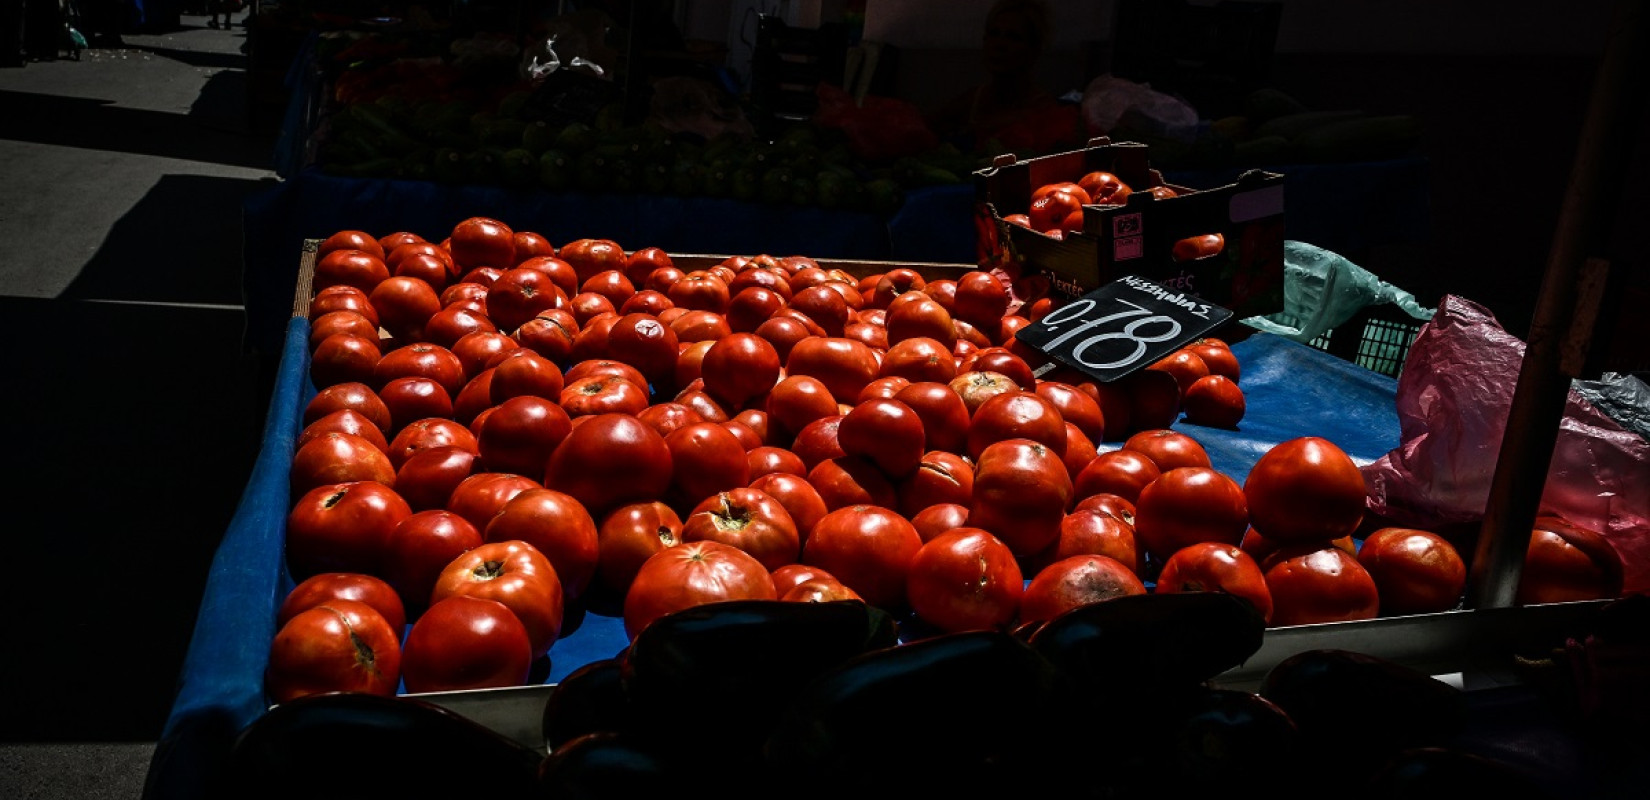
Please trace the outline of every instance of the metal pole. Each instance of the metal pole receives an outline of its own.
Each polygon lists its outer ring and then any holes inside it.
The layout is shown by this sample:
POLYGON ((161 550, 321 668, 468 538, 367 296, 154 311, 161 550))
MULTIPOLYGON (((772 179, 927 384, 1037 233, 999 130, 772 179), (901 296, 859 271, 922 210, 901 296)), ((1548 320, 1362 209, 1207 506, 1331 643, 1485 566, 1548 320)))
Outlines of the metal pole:
POLYGON ((1592 93, 1536 305, 1472 565, 1467 604, 1475 608, 1513 606, 1525 556, 1572 380, 1582 374, 1598 302, 1610 266, 1600 258, 1608 244, 1609 222, 1635 142, 1637 114, 1645 104, 1646 73, 1650 71, 1645 45, 1650 39, 1650 8, 1630 0, 1618 0, 1592 93))

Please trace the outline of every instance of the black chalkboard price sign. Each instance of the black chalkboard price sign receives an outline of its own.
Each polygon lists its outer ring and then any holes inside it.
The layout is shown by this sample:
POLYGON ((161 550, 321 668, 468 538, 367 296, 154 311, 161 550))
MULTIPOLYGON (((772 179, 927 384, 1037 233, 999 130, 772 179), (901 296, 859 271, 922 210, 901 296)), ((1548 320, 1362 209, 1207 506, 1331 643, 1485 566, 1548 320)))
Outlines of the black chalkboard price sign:
MULTIPOLYGON (((1118 279, 1065 304, 1017 332, 1015 338, 1059 362, 1075 368, 1103 382, 1113 381, 1155 362, 1232 318, 1232 311, 1194 296, 1133 275, 1118 279)), ((1044 365, 1039 374, 1052 370, 1053 365, 1044 365)))

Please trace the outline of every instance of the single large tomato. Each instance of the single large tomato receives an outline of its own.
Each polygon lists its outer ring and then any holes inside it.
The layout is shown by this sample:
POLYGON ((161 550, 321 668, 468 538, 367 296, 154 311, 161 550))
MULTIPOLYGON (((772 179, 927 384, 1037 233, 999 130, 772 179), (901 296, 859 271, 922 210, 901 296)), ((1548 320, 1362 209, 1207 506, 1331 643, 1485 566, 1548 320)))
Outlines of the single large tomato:
POLYGON ((1015 555, 1003 541, 985 530, 960 526, 923 543, 912 559, 907 574, 906 594, 911 609, 924 622, 944 632, 1006 629, 1017 617, 1024 588, 1024 580, 1015 555))
POLYGON ((911 562, 923 543, 914 526, 904 517, 889 508, 870 505, 850 505, 833 510, 816 523, 803 546, 803 562, 824 569, 864 598, 866 602, 894 612, 907 608, 906 584, 911 562))
POLYGON ((807 375, 819 379, 838 402, 848 402, 857 397, 867 384, 879 377, 880 366, 875 351, 861 342, 847 338, 811 337, 798 342, 792 347, 786 360, 785 369, 787 375, 807 375))
POLYGON ((745 488, 750 481, 747 451, 736 436, 720 423, 698 422, 681 427, 664 437, 673 464, 673 476, 669 493, 673 506, 691 510, 703 501, 734 488, 745 488))
POLYGON ((1074 608, 1123 596, 1146 594, 1147 590, 1140 578, 1126 565, 1110 557, 1099 555, 1076 555, 1052 563, 1038 570, 1030 580, 1021 599, 1020 623, 1028 623, 1050 620, 1074 608))
POLYGON ((1607 539, 1597 531, 1576 525, 1561 517, 1543 514, 1536 518, 1520 576, 1516 599, 1518 605, 1613 598, 1621 595, 1623 584, 1623 567, 1621 557, 1607 539))
POLYGON ((551 489, 529 489, 509 498, 481 532, 486 542, 523 541, 541 553, 555 569, 562 590, 569 601, 582 596, 595 574, 599 555, 598 532, 593 518, 583 505, 567 494, 551 489))
POLYGON ((379 390, 379 395, 390 409, 392 424, 392 435, 398 435, 409 424, 417 420, 433 418, 449 418, 453 416, 454 410, 452 395, 433 379, 419 375, 407 375, 387 381, 379 390))
POLYGON ((580 238, 564 244, 558 251, 559 257, 574 266, 580 283, 601 272, 609 270, 624 270, 628 258, 620 244, 610 239, 594 238, 580 238))
POLYGON ((402 520, 394 529, 379 572, 401 597, 407 614, 416 617, 428 606, 431 594, 442 571, 461 554, 484 543, 481 532, 459 515, 439 507, 416 512, 402 520))
POLYGON ((559 399, 565 384, 563 372, 553 361, 528 348, 518 348, 501 354, 494 367, 494 376, 489 386, 490 398, 495 405, 520 395, 531 395, 555 401, 559 399))
POLYGON ((382 615, 393 631, 400 632, 405 624, 407 615, 401 597, 389 582, 376 576, 359 573, 332 572, 314 575, 298 583, 285 597, 277 610, 276 625, 277 631, 299 613, 332 600, 350 600, 364 603, 372 607, 382 615))
POLYGON ((1065 423, 1054 403, 1034 392, 1018 390, 995 395, 982 402, 973 413, 967 437, 968 454, 978 462, 989 445, 1009 439, 1028 439, 1044 445, 1060 457, 1064 456, 1067 443, 1065 423))
POLYGON ((1246 478, 1243 489, 1253 526, 1260 535, 1279 544, 1325 542, 1352 534, 1363 519, 1367 494, 1363 476, 1356 463, 1335 444, 1321 437, 1307 436, 1284 441, 1273 446, 1256 461, 1246 478))
POLYGON ((623 616, 626 633, 632 639, 656 619, 670 613, 714 602, 745 599, 777 599, 770 573, 756 558, 734 546, 711 540, 700 540, 667 548, 648 558, 637 571, 624 598, 623 616))
POLYGON ((1114 559, 1140 574, 1145 568, 1143 552, 1136 542, 1132 524, 1111 513, 1097 509, 1075 509, 1061 520, 1059 536, 1050 548, 1039 554, 1034 563, 1044 566, 1076 555, 1103 555, 1114 559))
POLYGON ((332 600, 301 611, 280 627, 272 641, 265 676, 265 693, 271 702, 284 703, 305 696, 336 691, 351 691, 391 697, 397 692, 401 663, 400 630, 392 627, 374 607, 354 600, 332 600))
POLYGON ((772 473, 754 478, 750 487, 771 496, 786 509, 797 529, 799 540, 804 543, 814 527, 830 510, 819 493, 805 477, 784 473, 772 473))
POLYGON ((450 445, 442 445, 421 450, 408 457, 397 471, 396 490, 415 512, 446 507, 449 499, 459 483, 475 473, 479 458, 476 450, 450 445))
POLYGON ((514 231, 504 223, 492 218, 477 216, 460 221, 452 231, 447 244, 455 265, 464 272, 485 265, 507 270, 516 264, 514 231))
POLYGON ((330 432, 346 433, 364 438, 380 449, 388 453, 389 443, 384 434, 367 416, 350 408, 341 408, 319 418, 306 426, 295 440, 294 444, 295 452, 311 440, 330 432))
POLYGON ((526 267, 505 270, 489 288, 485 301, 486 314, 501 331, 515 331, 541 311, 564 308, 569 305, 569 298, 556 283, 554 278, 544 271, 526 267))
POLYGON ((961 454, 965 451, 968 430, 970 426, 970 412, 962 398, 946 382, 918 381, 895 392, 894 399, 910 407, 921 420, 925 437, 925 448, 929 451, 938 450, 961 454))
POLYGON ((1156 593, 1167 593, 1206 591, 1219 591, 1241 597, 1252 603, 1267 622, 1271 621, 1274 604, 1260 565, 1239 547, 1225 543, 1201 542, 1179 549, 1165 561, 1156 581, 1156 593))
POLYGON ((521 474, 488 471, 476 473, 462 480, 450 494, 446 508, 462 517, 480 531, 484 531, 489 522, 508 501, 518 494, 531 489, 544 488, 539 481, 521 474))
POLYGON ((1139 545, 1160 564, 1180 549, 1202 541, 1238 545, 1249 525, 1244 493, 1240 486, 1228 476, 1212 468, 1196 467, 1181 467, 1166 471, 1141 491, 1136 503, 1135 532, 1139 545))
POLYGON ((663 496, 671 484, 673 465, 669 447, 658 433, 632 415, 619 413, 597 414, 587 422, 576 426, 551 456, 544 474, 544 486, 573 495, 593 514, 600 516, 626 503, 657 499, 663 496))
POLYGON ((542 476, 551 456, 572 431, 571 419, 566 411, 554 401, 534 395, 522 395, 503 400, 481 423, 476 449, 488 471, 513 473, 535 478, 542 476))
POLYGON ((450 418, 433 416, 415 420, 400 430, 390 444, 389 455, 399 477, 401 468, 413 456, 430 449, 440 447, 455 447, 473 453, 479 453, 478 443, 473 433, 465 426, 450 418))
POLYGON ((777 423, 781 440, 790 443, 806 427, 817 420, 829 417, 839 416, 838 403, 824 382, 815 377, 804 375, 788 375, 771 386, 764 403, 771 423, 777 423))
POLYGON ((377 481, 356 481, 314 487, 300 497, 287 515, 285 551, 289 572, 299 580, 324 572, 354 572, 377 574, 396 525, 413 512, 405 500, 391 488, 377 481))
POLYGON ((973 494, 968 526, 982 528, 1001 538, 1018 557, 1031 557, 1045 549, 1058 538, 1060 522, 1072 500, 1073 486, 1063 461, 1052 448, 1030 439, 1016 438, 991 443, 981 453, 975 470, 973 494))
POLYGON ((328 432, 319 435, 296 450, 289 470, 289 485, 293 494, 300 495, 320 486, 355 481, 373 481, 393 487, 395 477, 395 467, 388 454, 363 437, 342 432, 328 432))
POLYGON ((1230 429, 1236 428, 1246 412, 1246 397, 1237 383, 1224 375, 1212 374, 1195 380, 1185 391, 1183 401, 1186 422, 1196 425, 1230 429))
POLYGON ((610 597, 622 599, 642 564, 655 553, 681 543, 683 523, 678 514, 668 505, 659 501, 643 501, 622 506, 607 515, 598 529, 598 553, 596 581, 610 597))
POLYGON ((526 626, 508 607, 496 600, 459 593, 433 603, 408 631, 402 650, 402 676, 407 691, 413 693, 511 687, 526 684, 533 660, 532 643, 526 626))
POLYGON ((921 419, 911 407, 895 399, 873 398, 857 404, 842 420, 838 428, 838 441, 846 455, 864 457, 872 462, 892 481, 902 480, 916 471, 925 453, 926 437, 921 419))
POLYGON ((785 506, 773 497, 757 489, 738 487, 716 493, 705 498, 694 507, 682 523, 681 536, 684 542, 713 540, 736 547, 755 557, 769 571, 797 561, 801 554, 801 539, 796 526, 785 506))
POLYGON ((1283 545, 1263 562, 1265 581, 1273 601, 1272 625, 1281 626, 1372 619, 1380 613, 1380 600, 1378 588, 1368 572, 1353 555, 1333 544, 1308 544, 1283 545))
POLYGON ((967 507, 973 503, 974 467, 964 457, 946 451, 932 450, 924 454, 917 469, 896 483, 897 511, 912 519, 923 510, 938 504, 955 504, 967 507))
POLYGON ((1461 600, 1467 576, 1465 563, 1453 545, 1445 538, 1429 531, 1387 526, 1368 535, 1357 552, 1357 560, 1368 571, 1378 590, 1382 615, 1397 615, 1439 612, 1455 608, 1461 600))
POLYGON ((559 636, 562 627, 566 597, 556 569, 545 556, 530 544, 519 540, 503 540, 484 543, 459 555, 439 574, 431 596, 431 609, 446 598, 461 595, 494 600, 506 606, 526 626, 533 659, 544 655, 559 636))
POLYGON ((1163 428, 1138 431, 1125 440, 1122 449, 1138 452, 1150 457, 1161 473, 1180 467, 1211 467, 1212 463, 1205 448, 1195 439, 1183 432, 1163 428))

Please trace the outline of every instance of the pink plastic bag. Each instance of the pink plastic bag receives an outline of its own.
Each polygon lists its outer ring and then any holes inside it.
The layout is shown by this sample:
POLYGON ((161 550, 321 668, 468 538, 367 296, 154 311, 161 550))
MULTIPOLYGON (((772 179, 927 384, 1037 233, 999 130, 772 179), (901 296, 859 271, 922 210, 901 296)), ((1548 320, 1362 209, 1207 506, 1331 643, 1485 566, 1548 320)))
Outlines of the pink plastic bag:
MULTIPOLYGON (((1460 297, 1444 296, 1435 315, 1412 343, 1396 392, 1402 444, 1362 469, 1370 492, 1368 509, 1399 524, 1428 530, 1482 521, 1526 344, 1504 330, 1487 309, 1460 297)), ((1624 561, 1626 594, 1650 589, 1650 444, 1592 406, 1572 388, 1560 426, 1539 511, 1561 515, 1577 525, 1603 532, 1624 561)))

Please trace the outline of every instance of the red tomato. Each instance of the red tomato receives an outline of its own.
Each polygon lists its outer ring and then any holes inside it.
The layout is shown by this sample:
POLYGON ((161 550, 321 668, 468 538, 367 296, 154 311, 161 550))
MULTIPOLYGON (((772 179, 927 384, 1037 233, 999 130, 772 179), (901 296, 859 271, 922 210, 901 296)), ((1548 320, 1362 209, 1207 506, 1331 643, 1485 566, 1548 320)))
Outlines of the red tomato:
POLYGON ((863 602, 863 598, 855 591, 834 578, 824 577, 815 577, 797 584, 778 597, 780 600, 788 602, 828 602, 850 600, 863 602))
POLYGON ((921 420, 925 436, 925 449, 929 451, 940 450, 956 453, 964 452, 971 420, 969 411, 961 396, 944 383, 923 381, 915 382, 895 393, 894 399, 909 406, 921 420))
POLYGON ((769 571, 754 557, 739 548, 713 540, 700 540, 667 548, 649 557, 638 570, 624 598, 623 616, 626 633, 632 641, 648 625, 661 616, 689 608, 721 601, 747 599, 777 599, 769 571))
POLYGON ((1073 485, 1063 462, 1055 451, 1036 441, 1016 438, 999 441, 986 447, 977 461, 969 525, 987 530, 1002 539, 1018 557, 1029 557, 1045 549, 1058 538, 1060 522, 1071 502, 1073 485))
POLYGON ((322 313, 313 319, 309 339, 312 354, 324 338, 336 334, 349 334, 363 338, 376 347, 379 341, 379 326, 358 310, 348 309, 339 309, 322 313))
POLYGON ((559 404, 570 416, 581 416, 605 414, 622 414, 628 416, 640 414, 650 404, 647 388, 628 379, 615 375, 593 375, 569 381, 561 392, 559 404))
POLYGON ((1248 515, 1243 489, 1228 476, 1212 468, 1200 467, 1180 467, 1166 471, 1142 490, 1136 502, 1135 530, 1138 543, 1146 553, 1160 563, 1182 548, 1201 542, 1239 544, 1248 526, 1248 515))
POLYGON ((482 530, 486 542, 517 541, 526 543, 543 555, 554 568, 565 596, 570 601, 582 596, 595 574, 599 553, 598 532, 593 518, 584 506, 567 494, 550 489, 528 489, 515 495, 505 502, 482 530))
POLYGON ((1101 442, 1105 436, 1106 424, 1102 408, 1097 400, 1070 384, 1057 381, 1043 380, 1036 382, 1035 393, 1051 403, 1064 421, 1076 425, 1091 442, 1101 442))
POLYGON ((396 525, 413 512, 405 501, 389 487, 376 481, 357 481, 315 487, 302 495, 288 514, 285 549, 289 572, 299 580, 324 572, 354 572, 376 574, 396 525))
POLYGON ((731 489, 747 487, 751 479, 746 450, 740 440, 721 423, 699 422, 677 429, 664 438, 673 466, 673 476, 669 494, 676 507, 690 509, 731 489))
POLYGON ((1000 373, 985 371, 968 370, 958 374, 948 385, 961 398, 971 417, 986 400, 1003 393, 1020 391, 1019 385, 1011 378, 1000 373))
POLYGON ((817 566, 797 562, 781 566, 770 573, 770 577, 775 587, 776 596, 782 598, 795 587, 809 581, 820 580, 825 580, 839 583, 836 578, 817 566))
POLYGON ((557 401, 565 385, 565 378, 560 368, 551 360, 527 348, 519 348, 504 354, 497 362, 489 388, 489 395, 492 402, 497 405, 517 396, 530 395, 557 401))
POLYGON ((361 250, 380 258, 385 257, 385 250, 380 241, 364 231, 348 229, 338 231, 325 238, 317 247, 317 257, 323 257, 334 250, 347 249, 361 250))
POLYGON ((665 503, 657 501, 643 501, 622 506, 607 515, 598 530, 597 583, 612 597, 623 598, 641 565, 653 554, 681 543, 683 523, 678 514, 665 503))
POLYGON ((306 426, 295 440, 295 452, 312 440, 325 433, 334 432, 351 434, 365 439, 388 454, 389 444, 384 433, 363 414, 350 408, 340 408, 321 417, 306 426))
POLYGON ((1037 381, 1032 368, 1025 359, 1006 348, 987 346, 977 351, 969 363, 969 370, 1001 374, 1012 380, 1019 389, 1030 392, 1035 390, 1037 381))
MULTIPOLYGON (((604 270, 581 282, 580 292, 592 292, 604 296, 615 309, 623 307, 636 293, 636 287, 620 270, 604 270)), ((668 297, 661 297, 668 305, 668 297)))
POLYGON ((826 460, 845 456, 838 440, 838 431, 843 414, 839 413, 817 419, 807 424, 795 435, 790 449, 801 458, 810 471, 826 460))
POLYGON ((923 510, 937 504, 956 504, 966 507, 973 502, 974 467, 961 456, 945 451, 929 451, 923 455, 918 468, 896 484, 897 511, 911 519, 923 510))
POLYGON ((637 415, 638 419, 651 427, 662 436, 668 437, 670 433, 687 425, 705 421, 699 413, 683 404, 672 401, 666 401, 649 406, 637 415))
POLYGON ((546 310, 540 312, 512 332, 509 336, 521 345, 558 364, 565 363, 570 360, 576 335, 579 329, 577 322, 571 313, 564 310, 546 310))
POLYGON ((956 361, 949 347, 938 340, 926 337, 911 337, 898 342, 887 348, 880 369, 880 376, 885 377, 894 376, 904 378, 911 382, 930 382, 947 383, 956 376, 956 361))
POLYGON ((396 489, 414 511, 445 508, 452 493, 459 483, 474 473, 478 463, 478 448, 467 448, 450 445, 442 445, 422 449, 409 456, 397 470, 396 489))
POLYGON ((978 630, 1004 630, 1016 619, 1024 586, 1024 580, 1015 556, 1004 542, 985 530, 960 526, 925 542, 917 551, 908 567, 906 594, 911 608, 919 618, 943 632, 978 630))
POLYGON ((949 530, 966 526, 969 510, 968 506, 960 503, 938 503, 924 508, 909 518, 917 530, 921 539, 926 542, 949 530))
POLYGON ((1123 596, 1146 594, 1144 583, 1128 566, 1109 557, 1098 555, 1076 555, 1050 564, 1037 571, 1026 585, 1021 600, 1019 619, 1024 623, 1050 620, 1074 608, 1123 596))
POLYGON ((514 331, 541 311, 564 308, 569 305, 569 299, 549 273, 528 266, 504 270, 489 288, 485 301, 486 314, 501 331, 514 331))
POLYGON ((1376 530, 1366 538, 1357 553, 1357 560, 1369 573, 1379 592, 1381 613, 1385 615, 1403 615, 1446 611, 1458 607, 1465 589, 1467 573, 1464 561, 1449 541, 1432 532, 1407 528, 1387 527, 1376 530))
POLYGON ((884 325, 888 342, 892 345, 911 338, 929 338, 938 341, 946 349, 953 347, 957 339, 957 326, 949 311, 937 301, 924 293, 912 292, 899 297, 887 308, 884 325))
POLYGON ((1516 601, 1519 605, 1613 598, 1621 595, 1623 584, 1623 567, 1621 557, 1607 539, 1597 531, 1579 526, 1557 516, 1541 515, 1535 521, 1520 578, 1516 601))
POLYGON ((1036 393, 1018 390, 995 395, 981 403, 973 413, 967 437, 968 454, 977 461, 981 459, 983 451, 991 444, 1010 439, 1027 439, 1043 444, 1060 457, 1064 457, 1067 441, 1065 423, 1054 404, 1036 393))
POLYGON ((571 494, 594 515, 604 515, 611 510, 627 503, 657 499, 663 496, 671 484, 673 469, 670 450, 662 437, 631 414, 603 413, 576 427, 552 454, 545 472, 544 486, 571 494))
POLYGON ((705 354, 701 369, 705 384, 704 390, 719 401, 730 407, 741 407, 749 400, 775 389, 781 375, 781 362, 779 353, 770 342, 753 333, 733 333, 715 342, 705 354))
POLYGON ((799 433, 810 424, 818 420, 838 415, 837 402, 824 382, 817 378, 806 375, 789 375, 772 385, 765 401, 765 407, 771 423, 777 423, 782 440, 794 440, 799 433))
POLYGON ((738 487, 707 497, 695 506, 683 523, 682 538, 684 542, 712 540, 733 546, 753 556, 769 571, 797 561, 801 552, 801 539, 794 522, 785 508, 777 499, 757 489, 738 487))
POLYGON ((1210 468, 1212 464, 1205 448, 1190 435, 1164 428, 1139 431, 1131 435, 1121 448, 1145 454, 1163 472, 1180 467, 1197 467, 1210 468))
POLYGON ((1098 456, 1098 450, 1094 444, 1075 424, 1068 422, 1064 424, 1066 431, 1066 450, 1061 459, 1066 467, 1069 475, 1074 477, 1080 474, 1082 470, 1098 456))
POLYGON ((1143 553, 1137 545, 1132 525, 1109 513, 1092 508, 1074 510, 1061 519, 1059 537, 1051 548, 1038 555, 1035 563, 1045 565, 1079 555, 1102 555, 1115 559, 1139 575, 1145 567, 1143 553))
POLYGON ((921 462, 925 451, 925 436, 921 419, 912 408, 896 400, 875 398, 857 404, 842 420, 838 429, 838 441, 846 455, 864 457, 873 463, 891 480, 900 480, 912 474, 921 462))
POLYGON ((426 377, 441 385, 450 398, 456 396, 467 382, 463 364, 450 349, 433 343, 416 342, 387 351, 375 367, 374 377, 380 387, 399 377, 426 377))
POLYGON ((787 473, 771 473, 754 479, 749 488, 758 490, 772 497, 784 507, 795 525, 801 542, 805 542, 813 528, 830 510, 817 490, 805 478, 787 473))
POLYGON ((517 264, 515 268, 535 269, 549 276, 556 287, 561 290, 562 295, 569 298, 579 293, 582 282, 572 264, 560 258, 552 256, 537 256, 525 260, 517 264))
MULTIPOLYGON (((1147 430, 1168 429, 1180 414, 1182 392, 1179 384, 1173 375, 1161 369, 1142 369, 1131 373, 1118 381, 1103 386, 1116 388, 1127 399, 1129 411, 1123 416, 1128 422, 1128 431, 1132 433, 1147 430)), ((1112 417, 1111 412, 1106 411, 1108 422, 1112 417)))
POLYGON ((1226 543, 1202 542, 1178 550, 1165 561, 1156 582, 1156 593, 1218 591, 1244 598, 1253 604, 1269 624, 1274 610, 1271 595, 1259 564, 1242 549, 1226 543))
POLYGON ((644 247, 634 251, 626 257, 623 272, 636 286, 641 286, 652 273, 662 267, 674 267, 673 259, 666 250, 656 247, 644 247))
POLYGON ((798 342, 792 347, 786 360, 785 371, 787 375, 805 375, 819 379, 838 402, 847 402, 857 397, 867 384, 879 377, 880 366, 874 351, 863 343, 845 338, 813 337, 798 342))
POLYGON ((1045 232, 1059 229, 1066 218, 1073 213, 1081 213, 1085 195, 1076 192, 1055 190, 1033 200, 1027 214, 1031 227, 1035 230, 1045 232))
POLYGON ((317 258, 312 286, 318 291, 339 285, 352 287, 368 294, 381 282, 391 277, 391 272, 383 259, 368 252, 352 249, 339 249, 317 258))
POLYGON ((532 395, 523 395, 509 398, 498 404, 482 423, 477 438, 477 450, 487 471, 514 473, 538 480, 542 476, 551 456, 572 432, 571 418, 562 407, 549 399, 532 395))
POLYGON ((574 266, 581 284, 595 274, 608 270, 624 270, 628 259, 622 247, 616 242, 610 239, 592 238, 582 238, 564 244, 558 251, 559 257, 574 266))
POLYGON ((320 388, 316 394, 306 405, 302 421, 306 426, 335 411, 342 409, 350 409, 362 414, 376 426, 386 437, 392 428, 390 411, 376 391, 366 384, 359 382, 348 382, 320 388))
POLYGON ((451 394, 433 379, 420 375, 409 375, 388 380, 379 390, 379 395, 391 411, 392 429, 397 437, 406 426, 418 420, 433 418, 451 418, 454 408, 451 394))
POLYGON ((1379 614, 1379 593, 1375 582, 1354 556, 1339 547, 1324 543, 1285 545, 1267 558, 1263 565, 1265 580, 1273 601, 1272 625, 1281 626, 1372 619, 1379 614))
POLYGON ((514 253, 514 263, 519 264, 531 258, 555 256, 555 247, 550 241, 540 234, 528 231, 514 231, 513 237, 514 253))
POLYGON ((379 320, 377 312, 372 306, 367 291, 344 283, 328 287, 317 287, 308 309, 308 318, 313 322, 323 315, 334 311, 345 310, 357 312, 368 318, 376 330, 379 320))
POLYGON ((390 443, 389 456, 396 468, 398 478, 400 469, 412 456, 431 448, 452 446, 474 453, 479 453, 477 439, 468 428, 454 420, 444 417, 427 417, 412 422, 402 429, 390 443))
POLYGON ((395 476, 395 467, 387 453, 365 438, 348 433, 328 432, 319 435, 305 444, 295 452, 290 468, 289 483, 292 494, 300 495, 317 487, 355 481, 374 481, 393 488, 395 476))
POLYGON ((400 630, 391 626, 376 609, 365 603, 343 599, 329 601, 298 613, 280 627, 272 641, 265 676, 265 693, 273 703, 284 703, 305 696, 344 690, 391 697, 396 693, 401 667, 400 630))
POLYGON ((1274 445, 1256 461, 1246 478, 1243 489, 1253 525, 1259 534, 1278 544, 1324 542, 1352 534, 1361 522, 1365 511, 1367 493, 1363 476, 1355 462, 1335 444, 1324 438, 1308 436, 1292 439, 1274 445))
POLYGON ((763 445, 750 450, 746 453, 748 474, 752 480, 771 473, 784 473, 806 478, 807 468, 799 456, 787 449, 763 445))
POLYGON ((729 310, 731 299, 731 293, 727 284, 720 278, 709 273, 696 272, 686 274, 666 288, 666 294, 675 306, 691 310, 702 310, 711 311, 725 316, 729 310))
POLYGON ((1228 346, 1218 340, 1203 338, 1188 344, 1186 348, 1201 359, 1209 369, 1211 375, 1222 375, 1235 382, 1239 381, 1241 373, 1241 364, 1228 346))
POLYGON ((870 505, 851 505, 832 510, 816 524, 803 546, 803 562, 824 569, 864 598, 866 602, 891 611, 907 608, 907 577, 913 558, 923 543, 915 528, 907 519, 886 507, 870 505))
MULTIPOLYGON (((503 604, 520 620, 527 630, 533 659, 544 655, 559 636, 562 626, 566 597, 556 569, 547 557, 527 542, 516 540, 495 540, 471 549, 456 557, 439 575, 431 596, 431 610, 446 598, 460 595, 493 600, 503 604)), ((594 551, 594 529, 592 524, 590 540, 594 551)))
POLYGON ((348 600, 364 603, 380 613, 391 629, 399 634, 406 621, 405 607, 400 596, 390 583, 378 577, 361 573, 330 572, 314 575, 300 582, 285 598, 277 610, 276 623, 277 630, 283 627, 298 613, 334 600, 348 600))
POLYGON ((1091 203, 1099 205, 1122 205, 1131 193, 1130 187, 1116 175, 1106 170, 1089 171, 1076 182, 1091 198, 1091 203))
POLYGON ((507 606, 495 600, 460 594, 433 603, 409 630, 402 651, 402 676, 407 692, 413 693, 511 687, 526 684, 533 659, 532 643, 526 626, 507 606))
POLYGON ((479 531, 483 531, 505 503, 518 494, 531 489, 545 488, 536 480, 519 474, 497 472, 481 472, 464 479, 454 489, 449 498, 446 508, 472 524, 479 531))
POLYGON ((1074 478, 1074 497, 1085 498, 1099 494, 1111 494, 1119 496, 1132 504, 1138 500, 1141 491, 1163 473, 1151 458, 1142 452, 1126 449, 1120 449, 1097 454, 1074 478))
POLYGON ((953 316, 981 328, 988 328, 1006 315, 1010 300, 1007 287, 992 273, 982 270, 972 270, 956 280, 952 312, 953 316))
POLYGON ((478 216, 460 221, 452 231, 447 244, 455 264, 462 272, 482 266, 488 266, 506 269, 516 266, 515 233, 508 225, 495 219, 478 216))
POLYGON ((452 343, 449 348, 459 359, 467 379, 471 380, 482 371, 488 368, 487 364, 495 358, 523 347, 517 339, 498 331, 477 330, 463 335, 452 343))
POLYGON ((369 297, 374 307, 379 313, 381 326, 393 336, 404 341, 416 341, 424 339, 426 325, 442 308, 438 294, 432 286, 422 279, 402 276, 392 276, 381 281, 369 291, 369 297))
POLYGON ((408 613, 417 616, 428 606, 431 594, 442 571, 459 555, 483 544, 482 534, 475 527, 458 515, 444 509, 435 508, 415 512, 401 521, 392 532, 380 572, 383 577, 400 595, 408 613))
POLYGON ((1114 517, 1133 527, 1136 513, 1136 509, 1133 502, 1119 495, 1105 492, 1100 492, 1088 496, 1079 501, 1074 507, 1073 511, 1084 510, 1096 510, 1114 517))
POLYGON ((1194 381, 1186 390, 1183 400, 1186 421, 1192 424, 1216 428, 1235 429, 1246 412, 1246 398, 1238 384, 1224 375, 1211 374, 1194 381))
POLYGON ((829 509, 834 510, 853 505, 872 505, 893 508, 897 505, 897 491, 892 481, 874 462, 862 457, 843 455, 821 461, 808 472, 807 481, 814 487, 829 509))
POLYGON ((1178 240, 1172 245, 1171 256, 1175 262, 1183 262, 1196 260, 1216 255, 1223 251, 1225 243, 1224 238, 1220 233, 1191 236, 1178 240))

